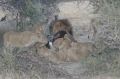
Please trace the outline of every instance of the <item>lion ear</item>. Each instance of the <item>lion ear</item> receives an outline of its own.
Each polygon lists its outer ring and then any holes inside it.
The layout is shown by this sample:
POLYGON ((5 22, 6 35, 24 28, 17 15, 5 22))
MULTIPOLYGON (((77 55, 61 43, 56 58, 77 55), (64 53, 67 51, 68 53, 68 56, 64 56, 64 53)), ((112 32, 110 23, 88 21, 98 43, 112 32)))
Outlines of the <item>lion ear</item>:
POLYGON ((57 22, 57 26, 61 27, 59 26, 61 26, 61 22, 57 22))

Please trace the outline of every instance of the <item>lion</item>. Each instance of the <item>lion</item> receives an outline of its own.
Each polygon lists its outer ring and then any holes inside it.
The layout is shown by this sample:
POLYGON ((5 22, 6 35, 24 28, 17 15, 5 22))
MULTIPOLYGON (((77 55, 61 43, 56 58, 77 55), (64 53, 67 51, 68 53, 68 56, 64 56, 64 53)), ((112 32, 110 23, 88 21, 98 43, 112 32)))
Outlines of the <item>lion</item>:
POLYGON ((41 31, 44 35, 44 32, 45 24, 41 24, 43 25, 38 25, 31 31, 34 33, 41 33, 41 31))
POLYGON ((63 38, 65 40, 69 42, 69 43, 76 42, 77 42, 76 38, 75 40, 74 37, 70 35, 70 36, 67 34, 65 34, 63 38))
POLYGON ((52 22, 51 21, 50 28, 52 28, 53 35, 54 34, 58 32, 58 31, 63 30, 67 31, 72 35, 73 35, 72 26, 68 20, 66 19, 59 19, 61 20, 56 20, 52 22))
POLYGON ((67 61, 78 61, 82 58, 83 58, 88 55, 88 53, 93 51, 94 47, 94 44, 90 42, 83 43, 77 42, 73 42, 72 41, 71 46, 67 51, 67 61))
POLYGON ((37 52, 40 57, 48 57, 46 56, 50 55, 50 54, 52 51, 48 48, 45 46, 41 47, 37 47, 37 52))
POLYGON ((57 39, 62 38, 69 42, 77 42, 72 35, 67 32, 67 31, 62 30, 60 31, 59 31, 53 35, 48 35, 47 37, 49 42, 46 44, 46 47, 50 48, 50 43, 49 45, 50 41, 52 43, 54 43, 57 39))
POLYGON ((75 47, 70 47, 67 51, 67 57, 66 61, 71 61, 76 62, 86 54, 82 53, 80 49, 75 47))
POLYGON ((9 48, 10 46, 15 47, 19 47, 21 49, 25 47, 27 47, 36 43, 37 42, 41 42, 39 43, 46 44, 47 42, 47 38, 41 33, 37 34, 30 31, 19 32, 15 32, 11 31, 10 32, 6 32, 3 37, 4 39, 4 46, 5 48, 9 48))
POLYGON ((94 44, 91 42, 87 42, 83 43, 79 42, 73 42, 72 41, 71 46, 80 48, 82 52, 87 53, 85 52, 92 51, 94 50, 94 44))
POLYGON ((52 50, 48 48, 45 46, 42 47, 38 49, 38 54, 40 57, 44 57, 48 59, 48 60, 54 64, 58 64, 63 63, 66 59, 66 57, 64 57, 64 53, 56 47, 56 50, 52 50))
POLYGON ((76 42, 76 40, 74 38, 68 31, 61 30, 59 31, 53 35, 53 41, 54 41, 59 38, 69 38, 71 41, 76 42))
POLYGON ((59 51, 54 54, 54 55, 56 55, 56 58, 53 58, 51 57, 53 59, 53 61, 60 61, 59 63, 65 63, 66 60, 67 59, 67 51, 71 47, 70 43, 67 40, 65 40, 62 38, 57 39, 53 44, 53 45, 59 48, 59 51), (57 58, 59 58, 57 59, 57 58), (61 61, 60 61, 61 60, 61 61))
POLYGON ((54 43, 53 41, 53 46, 57 49, 55 50, 50 49, 45 46, 43 46, 43 47, 38 49, 38 52, 39 56, 46 57, 50 60, 48 61, 50 61, 55 64, 65 63, 66 62, 67 54, 66 56, 67 52, 66 54, 67 50, 67 48, 68 50, 71 46, 68 41, 67 41, 62 38, 57 39, 54 43))
POLYGON ((62 39, 64 38, 60 38, 56 40, 53 44, 55 46, 59 48, 59 50, 64 51, 62 52, 66 52, 69 47, 71 47, 70 43, 66 40, 62 39))
POLYGON ((34 45, 30 46, 29 47, 29 51, 34 52, 32 53, 37 53, 40 48, 46 45, 39 42, 36 43, 34 45))
POLYGON ((48 57, 49 61, 50 61, 54 64, 56 64, 65 63, 66 59, 66 56, 65 56, 63 51, 59 50, 58 52, 52 52, 48 57))

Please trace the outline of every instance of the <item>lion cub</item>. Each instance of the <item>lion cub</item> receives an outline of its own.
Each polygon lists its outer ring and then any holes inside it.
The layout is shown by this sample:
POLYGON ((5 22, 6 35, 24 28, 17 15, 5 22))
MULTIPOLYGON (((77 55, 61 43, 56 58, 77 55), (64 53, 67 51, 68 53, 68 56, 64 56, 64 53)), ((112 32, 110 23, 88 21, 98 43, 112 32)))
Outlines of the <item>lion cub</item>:
POLYGON ((67 51, 67 55, 68 59, 67 57, 68 60, 66 61, 78 61, 82 58, 86 56, 87 56, 90 51, 93 51, 94 47, 93 43, 89 42, 83 43, 77 42, 73 42, 72 41, 71 46, 67 51))
POLYGON ((45 46, 44 46, 38 49, 38 55, 41 57, 45 57, 46 58, 50 61, 55 64, 63 63, 66 59, 66 57, 64 57, 64 53, 60 50, 57 48, 55 49, 57 50, 54 50, 50 49, 45 46))

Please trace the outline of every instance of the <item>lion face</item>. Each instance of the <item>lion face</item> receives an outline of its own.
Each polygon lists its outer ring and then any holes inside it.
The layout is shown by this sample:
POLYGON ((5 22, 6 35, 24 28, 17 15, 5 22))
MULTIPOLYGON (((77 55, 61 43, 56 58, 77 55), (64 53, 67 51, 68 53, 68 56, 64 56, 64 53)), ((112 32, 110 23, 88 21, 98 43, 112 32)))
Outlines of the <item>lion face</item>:
POLYGON ((61 30, 65 30, 65 26, 60 22, 57 22, 53 24, 53 32, 54 34, 61 30))
POLYGON ((52 24, 53 34, 57 33, 59 31, 63 30, 68 31, 72 36, 72 29, 71 24, 67 21, 69 20, 63 20, 65 19, 56 21, 52 24))
POLYGON ((41 24, 43 25, 37 25, 32 31, 32 32, 37 33, 44 33, 45 24, 41 24))

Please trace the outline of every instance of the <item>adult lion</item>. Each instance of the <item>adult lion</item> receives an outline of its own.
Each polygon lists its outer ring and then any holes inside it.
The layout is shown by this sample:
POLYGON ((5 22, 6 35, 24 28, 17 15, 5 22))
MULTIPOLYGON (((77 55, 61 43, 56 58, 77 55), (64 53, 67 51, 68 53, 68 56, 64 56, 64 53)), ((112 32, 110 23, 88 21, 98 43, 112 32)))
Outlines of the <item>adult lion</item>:
POLYGON ((72 36, 73 34, 72 30, 72 26, 71 23, 67 20, 69 19, 61 19, 59 20, 55 19, 55 20, 51 22, 50 27, 50 29, 53 29, 51 30, 53 34, 57 33, 59 31, 63 30, 68 31, 72 36))
POLYGON ((45 44, 47 43, 47 38, 41 33, 37 34, 37 33, 30 32, 32 31, 17 32, 10 31, 10 32, 5 33, 3 37, 4 39, 4 47, 7 48, 11 46, 14 47, 19 47, 20 48, 27 47, 36 43, 37 42, 39 42, 45 44))

